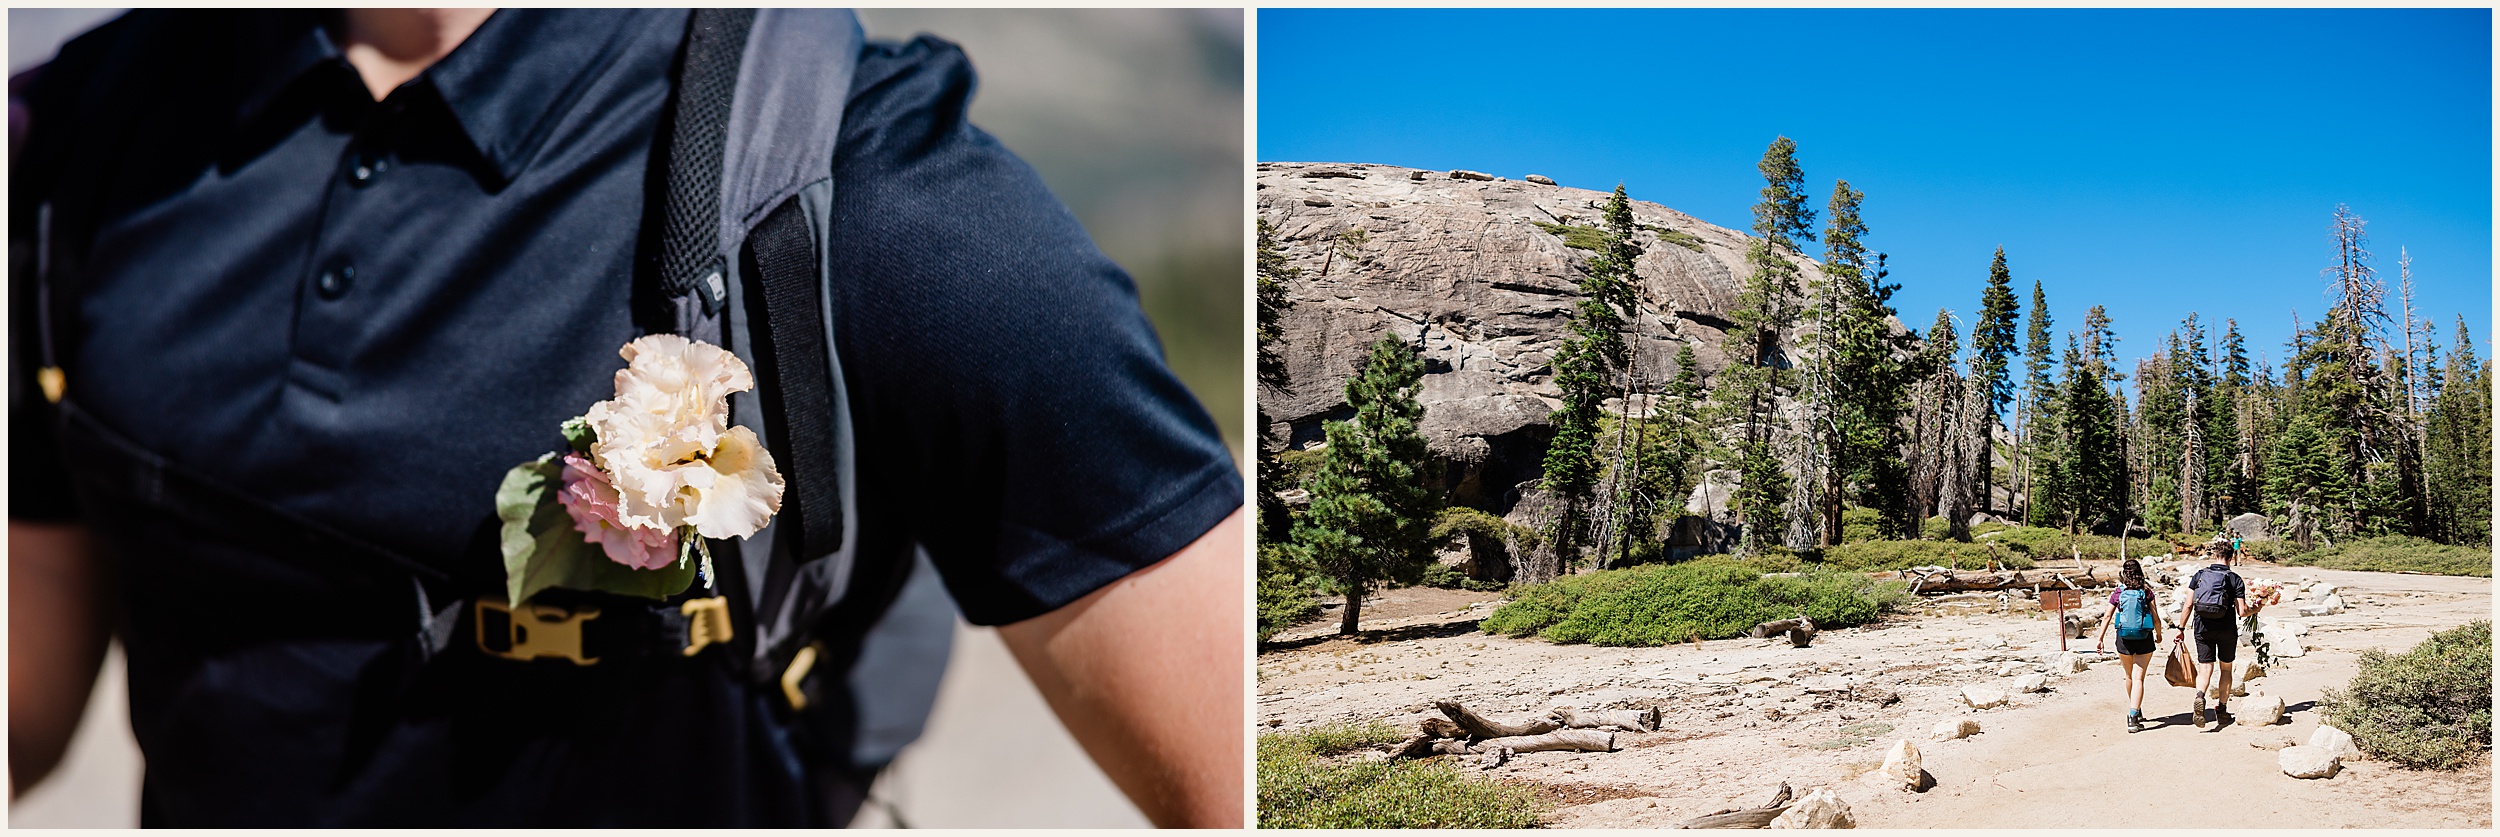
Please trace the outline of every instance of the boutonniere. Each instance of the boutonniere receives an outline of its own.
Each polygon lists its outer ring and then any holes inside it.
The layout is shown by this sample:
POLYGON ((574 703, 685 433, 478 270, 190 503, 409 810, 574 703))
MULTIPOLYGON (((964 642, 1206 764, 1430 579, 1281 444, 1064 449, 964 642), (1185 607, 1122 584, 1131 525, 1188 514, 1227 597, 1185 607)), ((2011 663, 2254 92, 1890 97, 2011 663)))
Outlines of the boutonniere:
POLYGON ((559 587, 662 599, 686 590, 698 575, 711 586, 712 560, 704 539, 752 536, 778 512, 785 485, 771 457, 750 429, 728 424, 728 395, 754 388, 753 374, 736 356, 720 347, 676 335, 641 336, 619 350, 628 366, 615 374, 615 395, 561 425, 569 450, 549 453, 508 470, 496 494, 509 601, 518 605, 543 588, 559 587))

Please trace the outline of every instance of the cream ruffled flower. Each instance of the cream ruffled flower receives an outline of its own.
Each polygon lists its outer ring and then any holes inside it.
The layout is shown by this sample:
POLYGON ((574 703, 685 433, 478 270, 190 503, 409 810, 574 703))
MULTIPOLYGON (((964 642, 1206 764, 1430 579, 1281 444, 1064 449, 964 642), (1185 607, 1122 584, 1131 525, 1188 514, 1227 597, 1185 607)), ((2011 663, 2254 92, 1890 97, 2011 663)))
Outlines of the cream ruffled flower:
POLYGON ((785 485, 770 456, 749 429, 728 425, 727 396, 754 388, 752 372, 733 354, 714 345, 668 334, 640 337, 619 350, 629 366, 615 374, 615 399, 594 404, 583 417, 598 435, 591 452, 597 465, 609 474, 619 495, 618 520, 628 526, 669 531, 691 524, 703 538, 747 537, 764 526, 778 510, 785 485))

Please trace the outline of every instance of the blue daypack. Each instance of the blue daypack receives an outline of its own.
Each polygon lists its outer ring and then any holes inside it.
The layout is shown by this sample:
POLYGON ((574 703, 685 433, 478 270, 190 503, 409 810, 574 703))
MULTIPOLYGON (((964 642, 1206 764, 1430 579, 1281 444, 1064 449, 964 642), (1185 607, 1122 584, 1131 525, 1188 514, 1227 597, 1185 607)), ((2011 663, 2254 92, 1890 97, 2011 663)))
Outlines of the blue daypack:
POLYGON ((2148 593, 2144 590, 2126 587, 2120 591, 2118 613, 2116 622, 2119 636, 2126 639, 2140 639, 2152 636, 2155 631, 2148 593))

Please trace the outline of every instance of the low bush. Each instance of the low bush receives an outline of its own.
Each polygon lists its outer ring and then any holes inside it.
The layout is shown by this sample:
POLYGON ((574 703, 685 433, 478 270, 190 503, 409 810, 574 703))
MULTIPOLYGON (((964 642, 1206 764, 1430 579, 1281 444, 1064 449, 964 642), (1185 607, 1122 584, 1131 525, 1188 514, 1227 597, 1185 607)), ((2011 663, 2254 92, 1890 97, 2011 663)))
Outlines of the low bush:
POLYGON ((1705 244, 1700 238, 1691 234, 1657 225, 1641 224, 1640 228, 1653 232, 1663 241, 1682 247, 1697 253, 1706 253, 1705 244))
POLYGON ((1603 244, 1603 231, 1596 227, 1545 222, 1536 222, 1536 226, 1544 231, 1562 238, 1567 248, 1595 251, 1603 244))
POLYGON ((1308 622, 1319 614, 1321 607, 1307 573, 1309 568, 1297 566, 1280 544, 1263 544, 1258 548, 1257 611, 1258 640, 1264 641, 1283 629, 1308 622))
POLYGON ((2307 552, 2287 551, 2276 559, 2286 565, 2362 571, 2405 571, 2491 578, 2493 553, 2489 546, 2463 546, 2442 544, 2425 539, 2399 535, 2354 540, 2307 552))
POLYGON ((1993 557, 2001 567, 2015 569, 2032 569, 2036 564, 2027 553, 2003 547, 1993 548, 1985 541, 1968 543, 1934 540, 1878 540, 1836 545, 1824 551, 1824 564, 1835 569, 1865 572, 1903 569, 1908 567, 1933 565, 1965 569, 1984 569, 1993 557))
POLYGON ((1843 511, 1841 543, 1852 543, 1884 539, 1882 514, 1879 510, 1865 507, 1851 506, 1843 511))
POLYGON ((2350 733, 2364 754, 2416 768, 2451 769, 2463 766, 2491 744, 2493 650, 2490 621, 2481 621, 2437 634, 2399 656, 2375 648, 2361 652, 2358 673, 2344 690, 2327 689, 2321 699, 2323 720, 2350 733))
POLYGON ((1454 566, 1435 561, 1424 568, 1416 586, 1479 591, 1491 591, 1504 589, 1506 584, 1476 580, 1454 566))
POLYGON ((1259 735, 1257 748, 1258 828, 1526 828, 1536 826, 1545 807, 1530 789, 1496 782, 1462 770, 1448 758, 1389 761, 1342 760, 1334 757, 1360 748, 1398 742, 1404 735, 1383 722, 1375 721, 1365 725, 1341 725, 1300 732, 1259 735))
POLYGON ((1317 471, 1322 461, 1324 450, 1288 449, 1276 453, 1276 461, 1281 467, 1284 485, 1272 489, 1277 490, 1303 486, 1317 471))
POLYGON ((1792 575, 1767 575, 1754 566, 1721 556, 1675 564, 1643 566, 1569 576, 1547 584, 1512 588, 1512 600, 1487 617, 1479 627, 1490 633, 1543 637, 1558 643, 1587 643, 1604 646, 1653 646, 1702 639, 1722 639, 1745 635, 1755 624, 1805 614, 1823 627, 1843 627, 1870 622, 1907 600, 1906 588, 1898 582, 1877 582, 1861 574, 1816 568, 1792 575))

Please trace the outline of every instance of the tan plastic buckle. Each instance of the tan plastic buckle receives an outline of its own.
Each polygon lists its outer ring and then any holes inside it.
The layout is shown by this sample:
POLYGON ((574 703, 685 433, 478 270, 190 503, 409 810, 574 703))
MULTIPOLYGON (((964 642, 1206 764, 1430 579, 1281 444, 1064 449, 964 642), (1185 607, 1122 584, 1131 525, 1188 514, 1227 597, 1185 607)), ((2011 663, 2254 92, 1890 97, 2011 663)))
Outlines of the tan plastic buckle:
POLYGON ((509 660, 524 661, 550 657, 566 659, 581 667, 596 664, 599 658, 584 657, 582 624, 601 615, 597 606, 585 606, 575 610, 529 602, 516 609, 500 598, 479 599, 475 608, 475 633, 480 651, 509 660), (489 633, 486 615, 490 611, 505 614, 509 632, 509 648, 504 650, 492 649, 485 640, 489 633))
POLYGON ((687 644, 682 654, 691 657, 710 644, 730 642, 734 637, 734 630, 730 616, 727 597, 691 599, 682 603, 680 612, 688 618, 687 644))
POLYGON ((810 672, 818 657, 820 643, 812 642, 797 651, 792 661, 778 681, 784 696, 793 711, 804 710, 808 704, 802 685, 805 678, 810 672))

